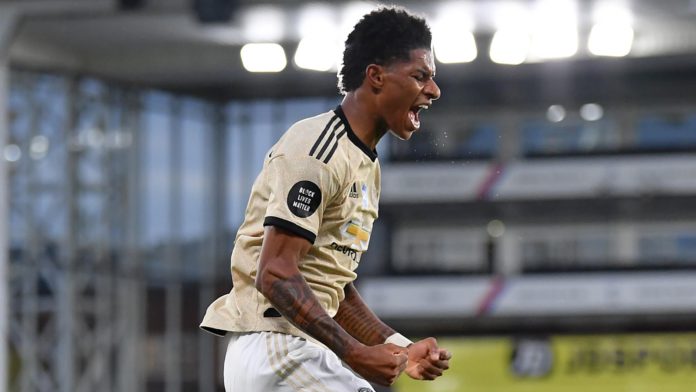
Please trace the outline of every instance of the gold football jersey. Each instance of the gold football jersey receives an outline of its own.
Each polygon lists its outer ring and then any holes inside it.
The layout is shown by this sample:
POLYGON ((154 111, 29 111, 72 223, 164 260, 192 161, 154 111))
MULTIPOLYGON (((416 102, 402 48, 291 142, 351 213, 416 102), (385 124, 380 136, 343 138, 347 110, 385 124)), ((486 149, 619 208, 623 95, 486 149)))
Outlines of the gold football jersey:
POLYGON ((239 228, 231 258, 231 268, 233 287, 230 293, 219 298, 210 305, 200 327, 214 333, 223 334, 227 331, 276 331, 312 339, 279 314, 262 294, 255 289, 255 281, 265 225, 271 225, 285 229, 310 241, 313 245, 308 253, 299 263, 299 269, 321 305, 332 318, 344 296, 343 287, 356 278, 355 272, 363 252, 367 250, 373 223, 378 215, 378 201, 380 193, 380 169, 376 152, 368 148, 352 131, 340 106, 335 110, 297 122, 281 138, 271 149, 264 162, 263 168, 253 185, 243 224, 239 228))

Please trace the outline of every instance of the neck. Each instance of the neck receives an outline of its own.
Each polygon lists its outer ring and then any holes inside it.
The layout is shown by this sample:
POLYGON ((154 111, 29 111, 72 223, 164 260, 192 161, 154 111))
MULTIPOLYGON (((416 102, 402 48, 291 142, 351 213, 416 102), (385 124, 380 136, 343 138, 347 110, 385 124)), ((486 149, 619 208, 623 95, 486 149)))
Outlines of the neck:
POLYGON ((374 106, 368 96, 364 96, 358 88, 357 90, 347 93, 340 105, 353 131, 362 142, 371 149, 375 150, 380 139, 386 134, 387 130, 386 126, 374 110, 374 106))

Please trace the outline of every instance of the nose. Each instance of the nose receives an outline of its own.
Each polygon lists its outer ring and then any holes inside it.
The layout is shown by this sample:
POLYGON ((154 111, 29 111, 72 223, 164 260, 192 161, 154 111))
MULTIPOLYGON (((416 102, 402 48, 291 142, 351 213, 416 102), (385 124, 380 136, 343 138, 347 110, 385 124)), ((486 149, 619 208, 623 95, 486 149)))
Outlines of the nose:
POLYGON ((428 98, 432 100, 436 100, 440 97, 441 93, 441 91, 439 87, 435 81, 431 78, 426 85, 423 91, 426 96, 428 96, 428 98))

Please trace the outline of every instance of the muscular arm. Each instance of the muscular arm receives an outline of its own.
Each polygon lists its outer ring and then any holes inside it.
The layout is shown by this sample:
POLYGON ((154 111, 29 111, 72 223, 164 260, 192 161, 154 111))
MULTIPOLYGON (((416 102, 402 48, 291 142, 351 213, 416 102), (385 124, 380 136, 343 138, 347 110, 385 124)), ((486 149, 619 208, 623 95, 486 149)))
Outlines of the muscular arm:
POLYGON ((334 318, 339 325, 357 340, 366 345, 371 346, 384 343, 387 338, 396 332, 380 320, 366 305, 353 284, 349 283, 344 289, 345 295, 344 299, 340 304, 338 311, 334 318))
POLYGON ((382 344, 368 346, 358 341, 352 336, 322 308, 316 297, 299 271, 298 264, 311 248, 311 244, 305 239, 279 228, 268 226, 265 230, 256 283, 256 287, 273 305, 282 315, 300 329, 323 343, 355 371, 370 381, 383 385, 390 385, 406 367, 408 360, 407 350, 392 344, 382 344))
MULTIPOLYGON (((367 306, 352 283, 345 287, 345 298, 340 304, 339 309, 334 319, 350 334, 365 345, 372 346, 383 343, 388 337, 396 332, 380 320, 367 306)), ((408 352, 409 357, 406 372, 410 377, 419 380, 433 380, 441 376, 449 367, 449 361, 451 357, 451 353, 445 349, 439 348, 434 338, 426 338, 410 345, 408 352)))
POLYGON ((257 289, 269 300, 278 311, 297 327, 323 343, 343 359, 348 350, 360 343, 350 335, 333 319, 326 312, 322 307, 299 271, 298 263, 310 249, 311 245, 306 239, 299 237, 279 228, 268 226, 265 230, 256 284, 257 289))

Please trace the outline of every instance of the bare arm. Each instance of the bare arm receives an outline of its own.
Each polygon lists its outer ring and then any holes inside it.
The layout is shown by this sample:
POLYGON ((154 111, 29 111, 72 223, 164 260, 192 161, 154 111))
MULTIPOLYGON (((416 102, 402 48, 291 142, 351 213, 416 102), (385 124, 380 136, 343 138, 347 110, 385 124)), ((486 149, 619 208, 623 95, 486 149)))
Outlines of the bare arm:
POLYGON ((309 250, 311 245, 307 240, 275 227, 270 226, 266 228, 260 260, 259 271, 256 281, 256 287, 273 305, 277 310, 296 326, 322 342, 339 356, 343 357, 350 348, 360 344, 336 323, 323 309, 298 269, 298 262, 309 250))
MULTIPOLYGON (((390 336, 396 332, 380 320, 369 308, 364 302, 352 283, 345 287, 345 298, 341 303, 338 311, 334 319, 348 332, 359 341, 367 345, 376 345, 382 343, 390 336)), ((450 352, 445 349, 439 348, 437 342, 434 338, 426 338, 409 346, 408 354, 409 358, 407 367, 405 372, 412 378, 420 380, 433 380, 441 376, 449 367, 450 352)))
POLYGON ((338 311, 334 318, 338 324, 352 336, 363 344, 371 346, 384 343, 387 338, 396 332, 379 319, 369 308, 364 302, 353 283, 349 283, 344 289, 345 295, 344 299, 340 304, 338 311))
POLYGON ((357 372, 370 381, 385 385, 391 384, 405 368, 408 358, 405 350, 397 346, 389 344, 374 346, 366 346, 355 339, 332 318, 323 309, 309 286, 299 271, 298 264, 311 248, 311 244, 305 239, 279 228, 268 226, 265 230, 256 283, 256 287, 286 319, 302 330, 326 345, 357 372))

